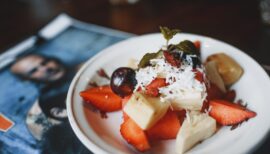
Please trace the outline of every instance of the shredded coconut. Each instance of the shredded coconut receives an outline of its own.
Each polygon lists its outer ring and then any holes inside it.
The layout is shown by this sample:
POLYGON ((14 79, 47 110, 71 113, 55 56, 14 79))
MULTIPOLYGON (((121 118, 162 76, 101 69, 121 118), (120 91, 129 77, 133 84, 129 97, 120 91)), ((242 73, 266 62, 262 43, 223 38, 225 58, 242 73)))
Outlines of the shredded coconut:
POLYGON ((136 76, 137 84, 134 91, 136 91, 139 87, 143 90, 145 90, 145 86, 149 84, 157 77, 157 73, 155 69, 152 67, 147 67, 139 69, 139 71, 137 71, 136 76))
MULTIPOLYGON (((136 73, 137 84, 135 88, 135 92, 139 87, 143 90, 145 90, 145 87, 149 84, 157 77, 165 78, 168 85, 168 86, 163 87, 159 88, 159 92, 161 95, 160 100, 163 102, 169 102, 176 99, 177 98, 185 98, 186 95, 191 93, 194 92, 200 92, 201 94, 201 98, 204 100, 207 96, 205 84, 195 79, 195 75, 197 75, 193 72, 193 68, 191 64, 192 63, 192 59, 190 58, 194 55, 187 55, 187 62, 182 62, 180 68, 174 67, 170 65, 170 64, 166 62, 164 57, 162 57, 155 59, 150 60, 150 62, 151 66, 148 66, 144 68, 139 69, 136 73)), ((201 72, 205 75, 203 68, 197 68, 197 70, 201 72)))

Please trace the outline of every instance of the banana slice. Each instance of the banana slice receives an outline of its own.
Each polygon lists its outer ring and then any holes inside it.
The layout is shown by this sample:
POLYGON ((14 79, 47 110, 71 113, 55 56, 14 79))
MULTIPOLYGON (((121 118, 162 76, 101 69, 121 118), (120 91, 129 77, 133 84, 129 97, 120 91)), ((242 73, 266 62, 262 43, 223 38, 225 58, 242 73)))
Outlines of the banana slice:
POLYGON ((165 115, 170 105, 170 104, 165 102, 161 102, 159 97, 153 97, 147 96, 143 94, 137 92, 135 93, 134 93, 123 109, 126 114, 135 121, 138 126, 144 130, 146 130, 152 126, 160 119, 165 115))
POLYGON ((204 100, 203 97, 202 93, 198 91, 188 91, 190 92, 185 92, 187 93, 183 96, 185 97, 178 98, 178 97, 174 99, 171 103, 171 104, 173 108, 173 109, 178 110, 184 109, 193 110, 197 110, 197 111, 201 110, 203 103, 204 100))
POLYGON ((195 111, 192 111, 188 113, 187 112, 187 116, 182 125, 177 135, 176 142, 176 153, 178 154, 182 154, 193 147, 193 146, 199 142, 208 138, 214 134, 216 130, 216 121, 212 117, 208 116, 208 114, 195 111))

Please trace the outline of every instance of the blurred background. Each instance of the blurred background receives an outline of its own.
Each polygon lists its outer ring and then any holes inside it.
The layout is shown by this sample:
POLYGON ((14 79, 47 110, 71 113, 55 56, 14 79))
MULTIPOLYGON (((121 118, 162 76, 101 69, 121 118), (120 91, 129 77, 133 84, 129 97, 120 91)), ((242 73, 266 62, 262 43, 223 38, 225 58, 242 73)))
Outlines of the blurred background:
MULTIPOLYGON (((5 50, 26 38, 36 33, 45 25, 55 17, 61 13, 66 13, 72 17, 82 21, 112 28, 140 35, 141 34, 150 33, 159 31, 158 26, 161 25, 180 29, 184 32, 198 34, 212 37, 224 41, 237 47, 244 51, 251 56, 261 64, 270 65, 269 55, 270 49, 270 0, 1 0, 0 9, 0 53, 3 53, 5 50)), ((263 153, 270 150, 269 138, 260 149, 254 153, 263 153)))
POLYGON ((0 11, 0 52, 1 52, 29 36, 35 33, 60 13, 64 12, 73 17, 82 21, 96 24, 128 32, 136 34, 144 34, 158 31, 158 26, 163 25, 174 28, 178 28, 185 32, 204 35, 219 39, 235 46, 246 52, 261 63, 270 64, 267 54, 270 50, 270 27, 262 22, 260 4, 260 0, 1 0, 0 11), (117 5, 116 2, 122 3, 117 5))

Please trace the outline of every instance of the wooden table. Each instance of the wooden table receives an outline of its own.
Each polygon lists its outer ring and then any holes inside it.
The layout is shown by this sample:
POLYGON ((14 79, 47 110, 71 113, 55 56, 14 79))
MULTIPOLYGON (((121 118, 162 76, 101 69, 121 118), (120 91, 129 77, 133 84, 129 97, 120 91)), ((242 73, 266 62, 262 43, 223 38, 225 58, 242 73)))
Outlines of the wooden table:
MULTIPOLYGON (((24 0, 1 0, 0 9, 0 53, 27 37, 34 34, 56 16, 60 13, 64 12, 73 17, 83 21, 117 29, 128 32, 138 34, 157 32, 159 25, 164 25, 175 28, 179 28, 184 32, 199 34, 209 36, 224 41, 237 47, 244 51, 260 63, 265 64, 270 64, 269 56, 270 48, 270 26, 266 26, 261 23, 260 13, 258 1, 252 0, 248 1, 244 0, 218 0, 220 1, 211 0, 142 0, 138 3, 133 5, 119 6, 113 6, 106 0, 24 0)), ((270 150, 269 144, 270 140, 269 138, 256 153, 265 153, 270 150)))

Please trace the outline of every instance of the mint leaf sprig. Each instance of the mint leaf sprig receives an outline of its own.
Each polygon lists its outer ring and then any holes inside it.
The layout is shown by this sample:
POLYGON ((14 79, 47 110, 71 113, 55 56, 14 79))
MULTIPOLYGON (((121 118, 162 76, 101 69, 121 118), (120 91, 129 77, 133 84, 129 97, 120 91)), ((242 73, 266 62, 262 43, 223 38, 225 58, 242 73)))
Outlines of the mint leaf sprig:
MULTIPOLYGON (((138 65, 138 68, 143 68, 150 65, 150 62, 151 60, 160 56, 163 55, 163 50, 159 50, 159 51, 152 53, 147 53, 143 56, 138 65)), ((166 46, 168 49, 169 40, 173 38, 176 34, 180 32, 180 30, 176 29, 172 29, 171 31, 168 27, 164 27, 160 26, 160 30, 163 35, 163 36, 166 40, 166 46)))
POLYGON ((159 27, 161 32, 163 35, 163 36, 166 40, 166 45, 168 48, 169 40, 171 39, 178 33, 181 31, 178 29, 170 29, 167 27, 163 27, 161 26, 159 27))

